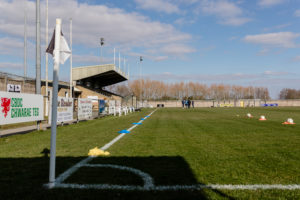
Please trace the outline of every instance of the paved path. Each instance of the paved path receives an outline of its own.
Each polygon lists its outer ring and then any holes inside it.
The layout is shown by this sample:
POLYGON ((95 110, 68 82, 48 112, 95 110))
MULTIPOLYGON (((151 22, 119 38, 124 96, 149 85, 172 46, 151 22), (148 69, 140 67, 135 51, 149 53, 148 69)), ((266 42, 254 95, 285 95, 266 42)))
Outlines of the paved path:
MULTIPOLYGON (((10 129, 6 129, 4 130, 0 129, 0 138, 2 137, 6 137, 11 135, 20 134, 28 133, 33 131, 37 130, 37 125, 32 125, 30 126, 26 126, 18 128, 10 129)), ((45 130, 52 127, 51 126, 50 124, 49 124, 42 124, 40 130, 45 130)), ((72 124, 77 122, 76 118, 75 120, 64 123, 64 125, 67 125, 72 124)), ((100 118, 108 115, 101 115, 99 116, 88 120, 93 120, 97 118, 100 118)), ((57 124, 58 126, 61 124, 57 124)))

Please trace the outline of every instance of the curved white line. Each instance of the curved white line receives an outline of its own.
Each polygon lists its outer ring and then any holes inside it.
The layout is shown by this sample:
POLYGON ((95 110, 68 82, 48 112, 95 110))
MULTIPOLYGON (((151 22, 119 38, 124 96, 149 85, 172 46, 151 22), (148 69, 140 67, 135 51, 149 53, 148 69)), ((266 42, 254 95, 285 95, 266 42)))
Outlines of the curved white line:
POLYGON ((81 166, 90 167, 105 167, 117 169, 122 170, 128 171, 133 173, 141 177, 144 182, 144 189, 146 189, 146 190, 154 187, 153 180, 153 178, 148 174, 140 170, 133 168, 125 166, 116 165, 108 164, 85 164, 81 166))

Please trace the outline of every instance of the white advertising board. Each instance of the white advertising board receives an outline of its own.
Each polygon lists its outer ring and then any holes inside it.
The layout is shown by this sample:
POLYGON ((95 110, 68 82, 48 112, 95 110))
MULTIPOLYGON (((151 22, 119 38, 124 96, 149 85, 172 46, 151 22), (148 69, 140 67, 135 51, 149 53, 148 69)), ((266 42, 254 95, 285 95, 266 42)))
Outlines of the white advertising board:
POLYGON ((93 104, 94 103, 98 103, 98 96, 87 96, 88 99, 92 99, 93 104))
POLYGON ((0 92, 0 125, 18 123, 35 121, 39 121, 44 119, 43 100, 43 96, 41 95, 29 94, 20 93, 0 92))
POLYGON ((115 107, 116 105, 116 101, 114 100, 109 100, 109 107, 115 107))
POLYGON ((92 117, 92 100, 90 99, 78 99, 78 119, 80 120, 87 119, 92 117))
POLYGON ((57 115, 57 122, 63 122, 72 121, 73 119, 73 98, 58 97, 57 115))
POLYGON ((20 94, 21 90, 21 85, 19 85, 7 84, 7 92, 19 92, 20 94))
POLYGON ((115 107, 116 105, 116 107, 120 107, 121 105, 121 101, 117 100, 116 101, 115 107))

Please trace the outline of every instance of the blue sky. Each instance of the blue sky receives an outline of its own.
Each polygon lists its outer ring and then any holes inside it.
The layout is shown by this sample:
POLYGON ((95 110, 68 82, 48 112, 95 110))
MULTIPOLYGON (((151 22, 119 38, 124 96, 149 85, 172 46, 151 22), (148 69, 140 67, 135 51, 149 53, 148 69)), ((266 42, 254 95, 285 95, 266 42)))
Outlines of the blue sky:
MULTIPOLYGON (((131 80, 139 77, 139 68, 137 64, 140 54, 144 59, 142 66, 142 73, 143 77, 171 82, 180 81, 195 81, 207 84, 216 83, 259 86, 268 87, 273 98, 277 97, 280 90, 286 87, 300 89, 300 1, 296 0, 156 0, 87 0, 83 1, 69 0, 50 0, 49 5, 49 37, 51 36, 55 23, 55 18, 62 18, 64 35, 69 39, 69 18, 73 18, 73 67, 100 64, 100 52, 99 37, 105 38, 105 44, 103 48, 103 57, 104 63, 113 63, 113 48, 121 52, 122 59, 126 59, 126 66, 122 65, 123 70, 130 71, 131 80)), ((27 8, 28 16, 28 76, 35 77, 35 1, 15 0, 0 0, 0 71, 23 75, 23 56, 24 8, 27 8)), ((45 51, 45 1, 41 1, 42 51, 45 51)), ((60 68, 60 80, 69 81, 69 61, 60 68)), ((42 78, 45 78, 45 55, 42 53, 42 78)), ((52 79, 52 57, 49 58, 49 78, 52 79)))

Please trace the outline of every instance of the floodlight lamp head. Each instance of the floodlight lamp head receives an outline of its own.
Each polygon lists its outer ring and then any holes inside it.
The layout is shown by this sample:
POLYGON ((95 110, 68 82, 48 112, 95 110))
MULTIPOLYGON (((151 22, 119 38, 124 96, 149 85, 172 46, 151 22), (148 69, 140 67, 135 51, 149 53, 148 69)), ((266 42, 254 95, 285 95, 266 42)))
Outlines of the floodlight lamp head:
POLYGON ((104 38, 100 38, 100 45, 103 46, 104 44, 104 38))
POLYGON ((140 56, 140 62, 144 61, 143 60, 142 56, 140 56))

